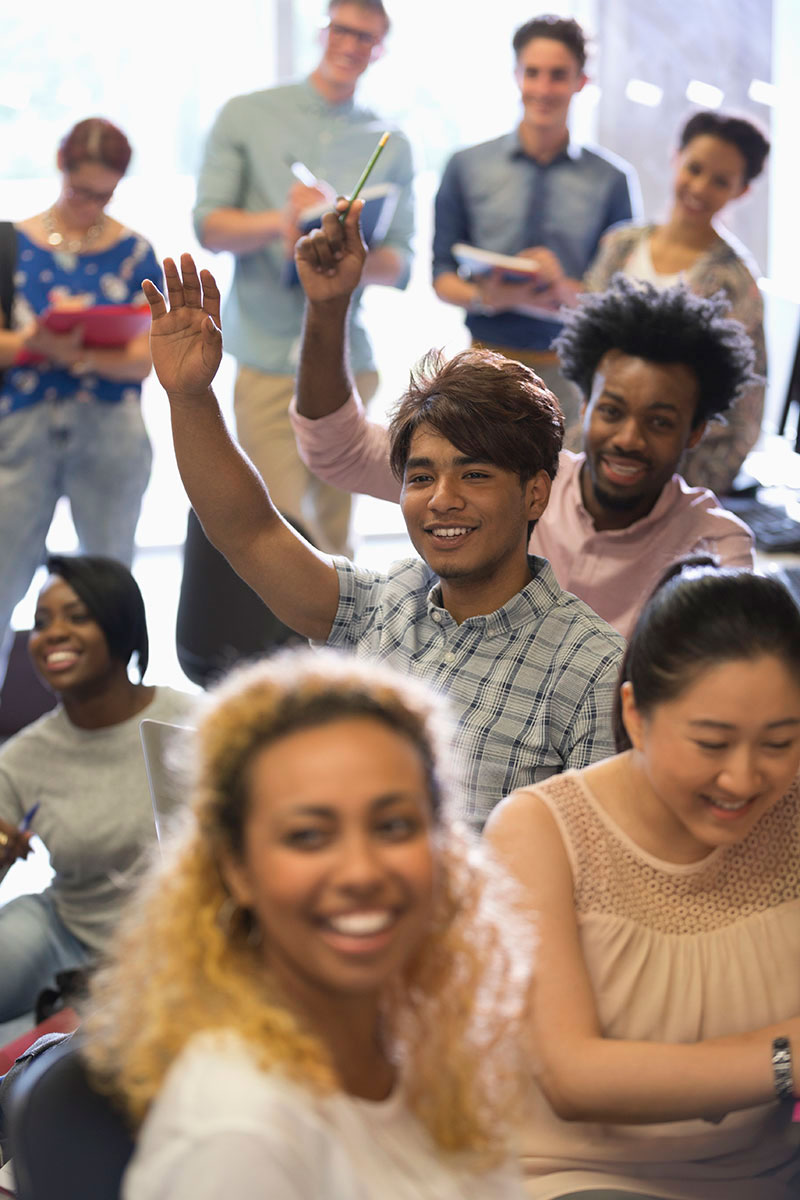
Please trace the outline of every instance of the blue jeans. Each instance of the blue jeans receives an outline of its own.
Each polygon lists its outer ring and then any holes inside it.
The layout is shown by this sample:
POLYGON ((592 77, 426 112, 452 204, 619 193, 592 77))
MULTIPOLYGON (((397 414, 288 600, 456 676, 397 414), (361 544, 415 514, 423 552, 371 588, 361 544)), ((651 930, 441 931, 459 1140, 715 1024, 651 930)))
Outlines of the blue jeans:
POLYGON ((114 404, 78 400, 73 397, 40 402, 0 418, 0 639, 8 626, 14 607, 23 598, 45 553, 46 538, 58 499, 67 496, 82 552, 111 556, 130 566, 142 497, 149 478, 152 452, 142 418, 138 394, 114 404))
POLYGON ((33 1026, 36 1001, 41 991, 54 984, 56 974, 61 971, 85 965, 94 957, 90 949, 65 927, 58 916, 50 892, 21 896, 0 907, 0 1044, 5 1045, 21 1032, 33 1026))

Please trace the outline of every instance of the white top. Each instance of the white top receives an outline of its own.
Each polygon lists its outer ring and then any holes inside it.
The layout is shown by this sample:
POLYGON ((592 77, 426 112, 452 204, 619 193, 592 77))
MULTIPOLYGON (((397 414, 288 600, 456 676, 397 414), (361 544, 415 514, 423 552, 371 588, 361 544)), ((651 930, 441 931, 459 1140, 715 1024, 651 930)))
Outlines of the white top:
POLYGON ((384 1102, 369 1102, 337 1093, 320 1097, 276 1071, 265 1072, 254 1066, 245 1043, 234 1034, 201 1034, 192 1040, 173 1065, 143 1125, 136 1150, 123 1180, 122 1200, 342 1200, 522 1200, 525 1194, 514 1166, 478 1174, 438 1151, 425 1130, 408 1110, 399 1090, 384 1102))
POLYGON ((624 269, 624 274, 631 278, 645 281, 651 284, 659 291, 664 290, 686 279, 686 273, 682 271, 671 273, 662 273, 657 271, 652 260, 649 238, 642 238, 636 244, 624 269))

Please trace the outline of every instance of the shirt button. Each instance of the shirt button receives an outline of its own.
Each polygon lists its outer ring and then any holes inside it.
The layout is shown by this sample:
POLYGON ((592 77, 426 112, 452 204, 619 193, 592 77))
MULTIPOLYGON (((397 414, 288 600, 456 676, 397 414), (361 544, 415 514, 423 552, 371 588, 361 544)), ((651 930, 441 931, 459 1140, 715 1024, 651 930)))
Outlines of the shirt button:
POLYGON ((443 661, 447 663, 451 663, 455 661, 456 655, 451 651, 447 651, 443 656, 443 661))
POLYGON ((441 615, 439 612, 435 611, 432 614, 432 619, 437 622, 437 623, 441 621, 441 615))

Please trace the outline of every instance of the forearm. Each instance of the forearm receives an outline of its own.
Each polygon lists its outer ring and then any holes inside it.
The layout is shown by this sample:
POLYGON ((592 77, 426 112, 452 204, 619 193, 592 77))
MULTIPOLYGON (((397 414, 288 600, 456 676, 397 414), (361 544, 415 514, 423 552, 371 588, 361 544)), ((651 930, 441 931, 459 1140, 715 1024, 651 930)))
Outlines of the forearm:
POLYGON ((169 395, 173 438, 178 469, 189 499, 208 537, 234 566, 241 560, 242 552, 269 523, 279 520, 263 481, 229 434, 213 391, 209 388, 205 394, 198 396, 169 395))
POLYGON ((204 219, 200 241, 205 248, 212 251, 229 251, 235 254, 253 253, 286 234, 286 220, 282 210, 267 210, 259 212, 249 212, 232 207, 215 209, 204 219))
POLYGON ((133 344, 120 348, 88 348, 82 352, 73 367, 78 367, 77 371, 72 372, 79 377, 85 374, 95 374, 103 378, 120 382, 141 383, 149 374, 152 365, 147 340, 143 344, 133 344))
POLYGON ((435 277, 433 286, 438 297, 446 303, 462 307, 468 310, 481 304, 478 284, 460 277, 456 272, 444 272, 435 277))
POLYGON ((349 308, 349 296, 319 303, 306 302, 296 388, 296 407, 299 414, 310 419, 318 419, 336 411, 346 402, 354 387, 347 363, 347 316, 349 308))
POLYGON ((555 1111, 566 1120, 610 1123, 644 1124, 694 1119, 718 1120, 727 1113, 776 1100, 771 1059, 772 1039, 787 1032, 787 1022, 749 1034, 715 1039, 693 1044, 669 1044, 613 1040, 599 1037, 582 1039, 565 1038, 559 1049, 559 1039, 547 1038, 539 1082, 555 1111))

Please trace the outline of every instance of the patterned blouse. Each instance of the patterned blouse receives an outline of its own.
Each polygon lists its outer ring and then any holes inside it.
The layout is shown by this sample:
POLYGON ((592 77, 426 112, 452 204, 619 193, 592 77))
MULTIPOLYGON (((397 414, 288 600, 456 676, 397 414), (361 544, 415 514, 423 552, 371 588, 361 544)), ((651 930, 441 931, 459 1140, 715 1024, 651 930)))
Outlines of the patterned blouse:
MULTIPOLYGON (((17 229, 18 250, 12 327, 21 328, 59 300, 80 296, 88 306, 144 303, 141 284, 148 277, 160 287, 162 279, 161 270, 151 245, 139 235, 126 230, 114 245, 96 253, 80 254, 38 246, 22 230, 17 229)), ((44 362, 7 368, 0 386, 0 417, 44 400, 74 397, 87 402, 93 400, 112 403, 140 395, 141 387, 138 383, 108 379, 96 374, 87 374, 78 378, 65 369, 44 362)))

